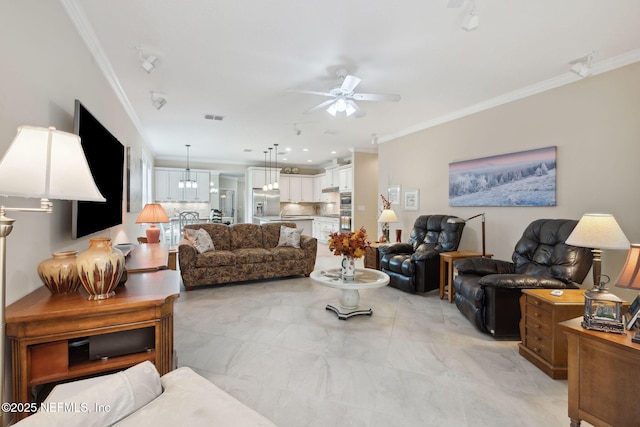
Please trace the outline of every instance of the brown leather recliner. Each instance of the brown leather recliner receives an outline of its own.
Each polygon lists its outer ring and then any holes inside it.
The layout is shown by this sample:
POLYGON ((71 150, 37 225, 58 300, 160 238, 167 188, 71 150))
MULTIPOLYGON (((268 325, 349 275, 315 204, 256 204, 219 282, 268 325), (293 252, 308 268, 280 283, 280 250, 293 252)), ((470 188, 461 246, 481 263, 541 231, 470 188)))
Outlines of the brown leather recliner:
POLYGON ((458 272, 453 284, 455 291, 455 303, 460 312, 472 322, 480 331, 489 333, 496 339, 520 339, 519 323, 521 315, 519 300, 523 288, 549 288, 553 289, 578 288, 577 284, 582 283, 592 265, 591 249, 571 246, 564 243, 579 221, 566 219, 539 219, 529 225, 516 245, 511 262, 486 258, 468 258, 455 261, 454 265, 458 272))
POLYGON ((457 250, 465 223, 461 221, 457 222, 448 222, 449 219, 459 219, 458 217, 445 215, 424 215, 417 218, 411 231, 408 243, 396 243, 379 246, 380 262, 381 270, 389 275, 390 281, 389 285, 410 293, 423 292, 439 288, 440 260, 439 253, 457 250))

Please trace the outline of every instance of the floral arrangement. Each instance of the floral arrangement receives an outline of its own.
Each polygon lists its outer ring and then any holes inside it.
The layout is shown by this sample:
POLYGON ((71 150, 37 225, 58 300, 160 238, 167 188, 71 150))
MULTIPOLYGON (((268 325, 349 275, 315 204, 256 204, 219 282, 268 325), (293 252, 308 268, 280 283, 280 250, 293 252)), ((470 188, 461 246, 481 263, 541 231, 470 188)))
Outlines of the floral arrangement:
POLYGON ((361 227, 360 229, 354 232, 344 233, 331 233, 329 240, 329 248, 335 256, 340 256, 344 255, 353 258, 359 258, 365 255, 365 250, 369 245, 370 243, 367 239, 367 235, 365 227, 361 227))

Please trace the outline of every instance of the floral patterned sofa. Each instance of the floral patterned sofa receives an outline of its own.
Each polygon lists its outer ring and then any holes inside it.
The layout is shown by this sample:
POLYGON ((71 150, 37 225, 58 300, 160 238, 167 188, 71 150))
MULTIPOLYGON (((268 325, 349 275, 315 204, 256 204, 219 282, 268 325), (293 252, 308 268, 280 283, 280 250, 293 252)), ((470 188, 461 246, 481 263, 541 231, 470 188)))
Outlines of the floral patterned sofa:
POLYGON ((256 224, 194 224, 185 226, 185 231, 203 229, 207 232, 213 244, 213 249, 200 253, 193 242, 185 237, 181 240, 178 247, 178 257, 183 283, 187 292, 198 286, 300 275, 309 276, 315 266, 317 247, 317 239, 307 235, 299 235, 299 247, 289 245, 284 246, 280 235, 281 227, 296 228, 296 224, 291 222, 275 222, 260 225, 256 224))

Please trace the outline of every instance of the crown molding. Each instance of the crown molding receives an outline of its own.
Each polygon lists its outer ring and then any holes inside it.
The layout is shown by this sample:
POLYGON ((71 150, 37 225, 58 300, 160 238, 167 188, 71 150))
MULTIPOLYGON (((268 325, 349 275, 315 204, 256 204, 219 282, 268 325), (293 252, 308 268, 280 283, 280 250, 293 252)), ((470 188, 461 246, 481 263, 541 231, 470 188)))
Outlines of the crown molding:
MULTIPOLYGON (((122 87, 104 50, 90 23, 86 17, 78 1, 74 0, 59 0, 85 44, 120 102, 139 133, 145 139, 145 133, 141 123, 122 87)), ((151 147, 147 146, 148 150, 151 147)))
MULTIPOLYGON (((380 137, 378 143, 383 143, 420 131, 452 121, 486 110, 562 86, 584 79, 574 74, 568 72, 558 76, 511 92, 470 106, 453 112, 404 129, 402 131, 380 137)), ((592 64, 592 76, 606 72, 629 65, 633 63, 640 62, 640 48, 609 59, 596 63, 592 64)))

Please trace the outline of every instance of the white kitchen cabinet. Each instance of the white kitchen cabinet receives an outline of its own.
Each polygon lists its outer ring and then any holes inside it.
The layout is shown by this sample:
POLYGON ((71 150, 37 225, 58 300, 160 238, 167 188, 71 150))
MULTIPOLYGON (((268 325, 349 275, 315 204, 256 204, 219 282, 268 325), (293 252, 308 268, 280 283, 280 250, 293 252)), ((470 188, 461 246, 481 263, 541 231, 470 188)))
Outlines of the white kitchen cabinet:
POLYGON ((249 181, 248 184, 248 188, 252 189, 257 188, 262 189, 264 185, 269 183, 273 184, 274 181, 278 181, 279 185, 280 185, 279 171, 275 168, 253 167, 249 167, 248 170, 247 177, 249 181))
POLYGON ((300 176, 301 190, 301 197, 300 202, 314 202, 313 193, 313 178, 310 176, 300 176))
POLYGON ((318 241, 327 244, 331 233, 335 233, 339 231, 339 218, 329 217, 314 217, 313 224, 313 235, 318 241))
POLYGON ((295 175, 281 175, 280 182, 280 198, 281 202, 313 202, 313 176, 295 175))
POLYGON ((326 168, 326 187, 339 187, 340 183, 340 171, 339 167, 334 167, 332 168, 326 168))
POLYGON ((155 201, 163 202, 161 201, 176 202, 183 201, 184 197, 184 191, 178 187, 179 180, 182 178, 184 171, 167 169, 155 169, 155 201))
POLYGON ((325 174, 321 174, 313 176, 313 202, 322 202, 327 200, 323 200, 323 194, 321 190, 325 187, 324 182, 325 184, 325 174))
POLYGON ((181 180, 186 179, 186 171, 182 169, 155 169, 154 173, 155 177, 155 201, 162 202, 209 202, 209 186, 210 178, 208 172, 200 171, 191 171, 190 175, 191 179, 197 181, 198 188, 180 188, 179 184, 181 180))
POLYGON ((344 166, 339 169, 339 183, 340 191, 351 191, 353 188, 353 170, 352 166, 344 166))
POLYGON ((282 202, 286 202, 290 201, 290 177, 285 175, 281 175, 279 180, 280 200, 282 202))
MULTIPOLYGON (((190 171, 190 179, 195 180, 197 184, 197 188, 184 188, 184 201, 189 202, 209 202, 209 188, 210 178, 208 172, 196 172, 190 171)), ((183 175, 184 178, 186 178, 186 171, 183 175)))

